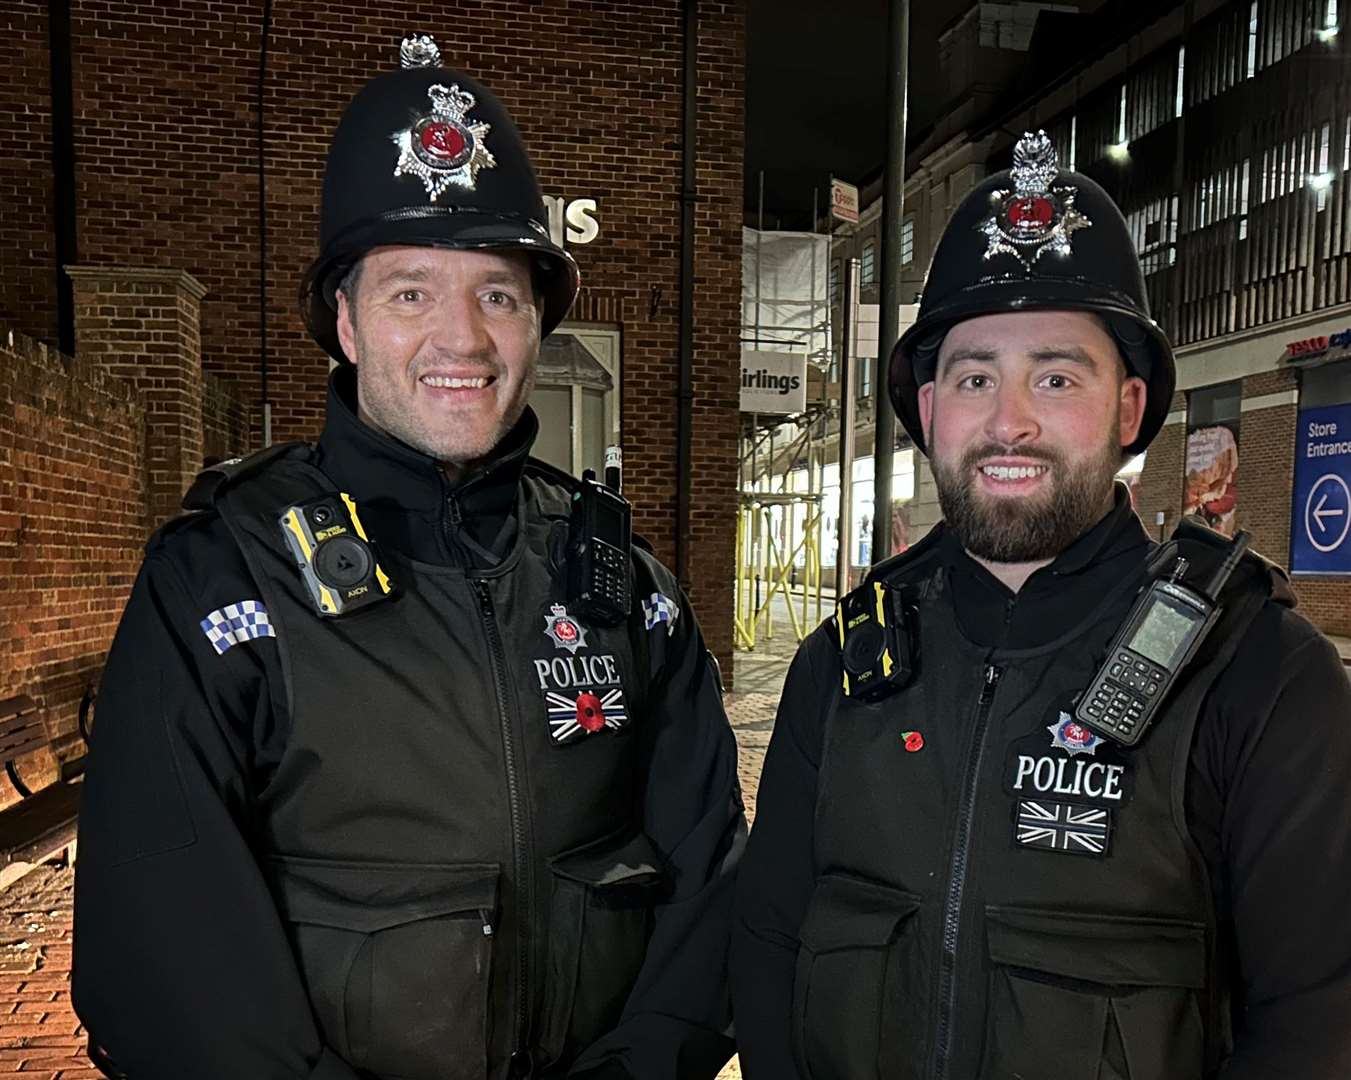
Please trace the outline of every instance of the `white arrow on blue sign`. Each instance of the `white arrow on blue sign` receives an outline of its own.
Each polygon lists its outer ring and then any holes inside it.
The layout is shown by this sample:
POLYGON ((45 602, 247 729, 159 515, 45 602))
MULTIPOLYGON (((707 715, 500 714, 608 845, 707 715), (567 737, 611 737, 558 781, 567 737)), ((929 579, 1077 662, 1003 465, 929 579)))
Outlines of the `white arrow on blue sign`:
POLYGON ((1298 415, 1291 540, 1291 570, 1295 573, 1351 574, 1351 407, 1349 403, 1301 410, 1298 415))

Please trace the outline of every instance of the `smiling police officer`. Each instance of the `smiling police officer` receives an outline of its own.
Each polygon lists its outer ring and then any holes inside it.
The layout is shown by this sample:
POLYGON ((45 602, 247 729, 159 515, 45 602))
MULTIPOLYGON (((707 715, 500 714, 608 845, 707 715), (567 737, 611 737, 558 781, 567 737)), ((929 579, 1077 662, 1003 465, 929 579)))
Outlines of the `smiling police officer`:
POLYGON ((883 564, 802 647, 790 671, 758 795, 758 815, 739 881, 731 976, 742 1065, 749 1080, 1181 1080, 1351 1076, 1351 689, 1332 645, 1297 614, 1281 572, 1203 527, 1186 525, 1169 544, 1152 544, 1115 477, 1125 455, 1143 450, 1164 424, 1176 385, 1172 350, 1147 313, 1139 264, 1123 216, 1094 181, 1059 169, 1051 143, 1040 133, 1016 144, 1013 169, 984 181, 961 202, 937 248, 916 322, 892 353, 890 397, 911 438, 929 456, 945 519, 919 545, 883 564))
POLYGON ((528 406, 541 341, 567 313, 579 285, 574 261, 550 240, 536 176, 509 115, 484 87, 442 66, 430 39, 409 39, 403 69, 372 80, 349 105, 333 141, 324 182, 320 255, 306 276, 302 300, 312 334, 339 364, 330 381, 325 430, 317 445, 289 444, 205 472, 188 496, 189 513, 155 535, 110 656, 82 810, 73 997, 104 1068, 138 1079, 452 1080, 584 1076, 597 1080, 711 1078, 731 1053, 725 973, 733 869, 744 839, 733 742, 708 651, 671 575, 643 551, 628 548, 623 501, 528 458, 539 425, 528 406))

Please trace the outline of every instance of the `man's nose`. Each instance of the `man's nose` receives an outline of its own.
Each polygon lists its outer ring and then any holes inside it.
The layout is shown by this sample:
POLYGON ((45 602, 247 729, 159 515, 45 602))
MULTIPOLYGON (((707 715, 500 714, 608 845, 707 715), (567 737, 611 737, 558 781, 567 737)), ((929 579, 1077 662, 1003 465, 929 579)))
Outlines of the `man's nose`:
POLYGON ((1035 401, 1026 387, 1006 382, 996 390, 993 408, 988 418, 986 434, 993 440, 1008 446, 1036 440, 1041 431, 1036 412, 1035 401))
POLYGON ((477 358, 491 350, 491 338, 487 331, 484 315, 476 295, 453 293, 442 298, 436 307, 431 342, 440 352, 455 358, 477 358))

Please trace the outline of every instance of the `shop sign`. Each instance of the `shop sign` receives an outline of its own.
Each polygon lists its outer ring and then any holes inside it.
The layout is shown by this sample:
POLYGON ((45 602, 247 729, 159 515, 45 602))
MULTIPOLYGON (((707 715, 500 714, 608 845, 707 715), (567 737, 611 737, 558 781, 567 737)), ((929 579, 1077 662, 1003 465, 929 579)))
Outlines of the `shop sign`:
POLYGON ((1289 363, 1296 363, 1320 356, 1331 350, 1351 347, 1351 328, 1329 335, 1322 335, 1288 342, 1283 359, 1289 363))
POLYGON ((857 224, 859 220, 859 196, 857 187, 844 181, 832 178, 831 183, 831 212, 833 217, 838 220, 853 224, 857 224))
POLYGON ((743 351, 741 362, 740 411, 774 414, 789 414, 803 411, 806 406, 806 355, 801 353, 758 351, 743 351))
POLYGON ((1291 569, 1293 573, 1351 574, 1351 403, 1299 410, 1298 417, 1291 530, 1291 569))
POLYGON ((553 196, 545 196, 544 201, 548 213, 549 229, 552 241, 559 246, 589 244, 599 236, 599 223, 596 217, 597 209, 597 200, 593 198, 583 198, 568 200, 553 196))

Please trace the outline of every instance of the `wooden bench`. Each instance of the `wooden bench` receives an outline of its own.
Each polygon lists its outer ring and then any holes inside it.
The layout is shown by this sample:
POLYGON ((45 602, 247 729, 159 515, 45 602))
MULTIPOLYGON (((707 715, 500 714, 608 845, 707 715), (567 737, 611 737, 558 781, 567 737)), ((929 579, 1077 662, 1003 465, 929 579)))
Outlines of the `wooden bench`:
MULTIPOLYGON (((67 780, 81 771, 80 766, 62 769, 62 779, 34 793, 24 784, 15 767, 15 759, 52 745, 52 739, 37 704, 26 694, 0 701, 0 759, 4 760, 6 773, 23 800, 0 813, 0 889, 6 887, 42 862, 63 855, 73 863, 76 844, 76 831, 81 785, 67 780)), ((82 702, 80 719, 81 733, 87 740, 87 714, 94 697, 91 690, 82 702)))

